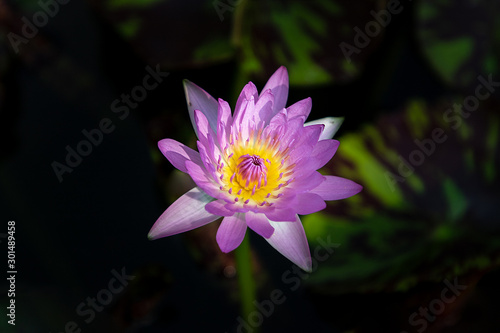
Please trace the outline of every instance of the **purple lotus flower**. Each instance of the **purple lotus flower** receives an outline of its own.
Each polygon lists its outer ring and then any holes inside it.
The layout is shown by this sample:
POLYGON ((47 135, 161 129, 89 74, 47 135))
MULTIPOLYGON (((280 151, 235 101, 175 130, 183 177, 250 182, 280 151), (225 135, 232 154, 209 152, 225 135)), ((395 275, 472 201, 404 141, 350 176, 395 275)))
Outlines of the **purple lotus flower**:
POLYGON ((341 124, 341 118, 325 118, 304 124, 311 110, 312 103, 310 97, 285 108, 288 95, 288 74, 285 67, 280 67, 271 77, 259 95, 254 83, 249 82, 243 89, 237 101, 233 116, 227 102, 221 99, 217 101, 201 88, 188 81, 184 82, 190 116, 197 136, 198 152, 172 139, 162 139, 157 145, 166 158, 178 169, 189 174, 197 186, 183 195, 162 214, 151 229, 148 237, 155 239, 188 231, 224 217, 217 232, 216 239, 221 250, 227 253, 238 247, 244 238, 247 226, 265 239, 284 256, 306 271, 311 271, 312 262, 307 240, 302 224, 297 214, 310 214, 326 208, 325 200, 335 200, 349 197, 361 191, 362 187, 350 180, 334 176, 324 176, 317 171, 331 159, 339 146, 339 142, 331 139, 341 124))

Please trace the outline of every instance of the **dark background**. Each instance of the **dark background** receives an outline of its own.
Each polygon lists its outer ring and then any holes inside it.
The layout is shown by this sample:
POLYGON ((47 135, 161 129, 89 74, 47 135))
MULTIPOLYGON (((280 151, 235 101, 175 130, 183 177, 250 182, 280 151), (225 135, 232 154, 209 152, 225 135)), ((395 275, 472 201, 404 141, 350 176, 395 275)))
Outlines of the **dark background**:
MULTIPOLYGON (((216 227, 154 241, 147 240, 147 232, 165 208, 191 185, 157 152, 156 141, 168 137, 193 145, 194 139, 185 102, 182 80, 189 79, 205 89, 216 98, 221 97, 234 104, 236 94, 250 78, 261 89, 269 75, 280 65, 287 65, 292 76, 294 59, 292 54, 287 63, 265 60, 262 75, 243 71, 246 55, 242 49, 216 57, 193 60, 178 50, 191 48, 201 43, 205 35, 222 33, 230 41, 230 32, 238 10, 226 11, 222 22, 212 2, 197 1, 159 5, 127 7, 127 1, 112 12, 105 3, 74 1, 60 6, 59 11, 17 54, 8 39, 9 32, 20 33, 22 16, 32 17, 38 5, 28 2, 0 2, 2 12, 0 158, 0 233, 7 233, 7 221, 16 221, 16 332, 64 332, 66 322, 74 321, 83 332, 233 332, 237 331, 239 310, 233 255, 222 255, 214 243, 216 227), (68 145, 74 149, 85 137, 81 131, 96 129, 103 118, 109 118, 115 127, 78 165, 59 182, 52 165, 54 161, 65 163, 68 145), (154 69, 158 63, 170 75, 123 119, 112 111, 111 103, 142 83, 148 65, 154 69), (136 277, 88 324, 76 311, 77 306, 107 287, 115 270, 136 277), (148 29, 134 38, 125 38, 117 27, 131 12, 148 22, 148 29)), ((452 272, 439 269, 448 261, 475 255, 467 251, 424 263, 430 272, 414 271, 417 282, 405 290, 394 288, 360 288, 371 283, 373 277, 368 276, 355 287, 329 284, 305 279, 296 292, 281 277, 293 265, 252 233, 256 276, 260 301, 267 299, 273 289, 283 289, 286 299, 261 326, 261 332, 341 332, 350 330, 368 332, 417 332, 415 326, 408 327, 407 316, 440 295, 443 279, 466 281, 468 294, 425 330, 431 332, 492 332, 498 324, 498 247, 476 250, 488 257, 489 265, 452 272)), ((292 84, 287 105, 309 96, 313 98, 313 118, 328 116, 347 116, 338 137, 361 131, 368 124, 380 124, 379 117, 396 117, 412 99, 423 100, 431 105, 446 96, 466 96, 477 83, 449 82, 436 72, 417 38, 416 6, 412 3, 400 14, 393 16, 391 23, 353 62, 358 69, 357 75, 342 74, 336 66, 325 66, 334 79, 321 83, 292 84)), ((490 184, 475 183, 471 196, 486 196, 481 209, 492 227, 486 231, 494 239, 498 233, 496 221, 497 178, 490 184)), ((333 63, 343 60, 338 41, 353 42, 353 32, 346 36, 326 35, 322 57, 333 63)), ((369 21, 369 10, 384 8, 368 0, 355 12, 344 11, 345 19, 352 27, 369 21)), ((268 23, 252 14, 263 4, 255 1, 248 11, 248 20, 260 28, 268 23)), ((5 281, 0 284, 4 312, 8 286, 5 281)), ((2 331, 13 331, 0 310, 2 331)), ((496 96, 484 114, 497 109, 496 96)), ((435 194, 427 187, 427 199, 432 201, 435 194)), ((454 246, 467 248, 470 244, 457 242, 454 246)), ((415 211, 398 217, 408 220, 415 211)), ((498 163, 498 148, 494 148, 494 160, 498 163)), ((352 242, 364 246, 363 238, 352 242)), ((7 253, 4 237, 0 246, 7 253)), ((471 220, 480 213, 466 216, 471 220)))

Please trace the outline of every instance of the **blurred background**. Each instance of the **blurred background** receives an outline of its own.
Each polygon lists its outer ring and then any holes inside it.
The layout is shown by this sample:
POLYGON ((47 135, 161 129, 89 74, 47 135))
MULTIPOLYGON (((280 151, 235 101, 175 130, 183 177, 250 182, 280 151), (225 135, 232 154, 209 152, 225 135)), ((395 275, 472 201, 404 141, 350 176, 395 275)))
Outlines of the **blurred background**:
POLYGON ((9 332, 284 332, 494 332, 500 323, 500 222, 498 218, 499 191, 500 75, 500 3, 480 0, 441 1, 253 0, 87 0, 0 0, 0 246, 7 273, 7 221, 16 222, 16 327, 7 324, 8 281, 1 278, 0 331, 9 332), (149 242, 147 231, 170 203, 193 186, 189 177, 174 169, 155 147, 158 140, 169 137, 195 148, 196 140, 187 111, 182 80, 189 79, 217 98, 228 100, 233 107, 241 89, 250 79, 261 89, 269 76, 282 64, 288 68, 290 83, 288 105, 310 96, 314 102, 310 120, 328 116, 345 116, 345 122, 336 136, 342 143, 336 155, 321 171, 351 179, 364 186, 363 192, 351 198, 329 203, 326 210, 302 218, 316 262, 311 275, 294 270, 292 264, 255 234, 251 234, 253 270, 258 290, 257 303, 269 306, 247 318, 239 317, 238 283, 233 254, 221 254, 215 240, 218 222, 190 232, 149 242), (328 256, 314 254, 326 241, 339 245, 328 256), (276 289, 283 294, 278 305, 272 296, 276 289))

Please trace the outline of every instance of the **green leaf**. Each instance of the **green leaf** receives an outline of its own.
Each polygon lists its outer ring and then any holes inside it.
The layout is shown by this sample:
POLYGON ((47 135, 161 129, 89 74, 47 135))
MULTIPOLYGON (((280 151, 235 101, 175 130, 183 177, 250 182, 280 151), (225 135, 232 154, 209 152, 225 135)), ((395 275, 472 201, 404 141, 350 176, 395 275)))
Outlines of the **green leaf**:
POLYGON ((443 41, 438 41, 434 43, 429 43, 425 49, 426 53, 433 63, 436 68, 446 81, 451 82, 458 76, 458 72, 465 64, 471 55, 474 48, 475 47, 474 42, 470 37, 460 37, 453 40, 443 41))
POLYGON ((359 74, 364 63, 371 53, 381 34, 369 39, 368 45, 347 59, 339 45, 346 42, 354 48, 355 26, 364 29, 367 22, 375 20, 369 11, 377 9, 373 1, 359 1, 355 2, 322 0, 307 1, 291 0, 286 2, 258 0, 248 1, 242 10, 241 19, 235 20, 236 34, 236 43, 241 49, 241 69, 243 77, 264 81, 266 77, 282 64, 288 68, 291 85, 321 85, 334 82, 343 82, 352 80, 359 74))
POLYGON ((500 3, 484 0, 476 0, 473 4, 469 1, 441 1, 423 0, 415 3, 416 7, 417 39, 425 56, 431 65, 444 82, 451 86, 469 90, 475 89, 477 75, 493 74, 498 77, 499 71, 498 60, 500 56, 500 21, 497 14, 500 9, 500 3))
POLYGON ((324 174, 331 174, 351 179, 364 186, 363 191, 348 199, 330 202, 323 212, 301 217, 312 249, 322 244, 320 240, 328 237, 330 241, 342 244, 329 259, 319 264, 317 270, 307 281, 312 288, 328 293, 374 292, 379 291, 404 291, 422 281, 439 281, 446 277, 478 272, 500 263, 500 224, 497 217, 500 181, 497 173, 490 174, 481 170, 499 170, 500 152, 498 142, 500 115, 482 104, 477 112, 466 118, 447 118, 442 115, 451 107, 446 102, 430 107, 421 101, 411 101, 403 112, 382 117, 374 125, 367 125, 357 132, 347 134, 339 139, 341 144, 335 156, 324 168, 324 174))

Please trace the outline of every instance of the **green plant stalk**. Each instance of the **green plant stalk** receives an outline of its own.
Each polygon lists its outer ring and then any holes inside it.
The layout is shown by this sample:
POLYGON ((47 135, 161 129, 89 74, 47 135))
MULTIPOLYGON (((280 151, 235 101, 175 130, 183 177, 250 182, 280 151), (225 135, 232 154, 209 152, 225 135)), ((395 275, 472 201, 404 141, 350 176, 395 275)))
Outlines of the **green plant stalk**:
MULTIPOLYGON (((254 310, 254 306, 253 302, 256 298, 256 289, 255 282, 253 278, 252 269, 250 247, 249 234, 247 232, 241 244, 235 251, 235 257, 238 280, 240 291, 241 313, 246 320, 254 310)), ((244 13, 248 0, 240 0, 235 8, 235 11, 233 20, 232 43, 236 49, 240 49, 242 42, 244 13)), ((240 91, 240 86, 242 86, 248 82, 248 77, 239 64, 236 76, 234 80, 236 84, 234 86, 236 87, 233 98, 235 104, 240 91)))
POLYGON ((247 319, 250 313, 254 311, 254 306, 253 302, 256 298, 256 292, 255 283, 253 278, 251 261, 250 246, 248 231, 242 243, 235 251, 235 256, 237 273, 240 290, 241 311, 243 318, 247 319))

